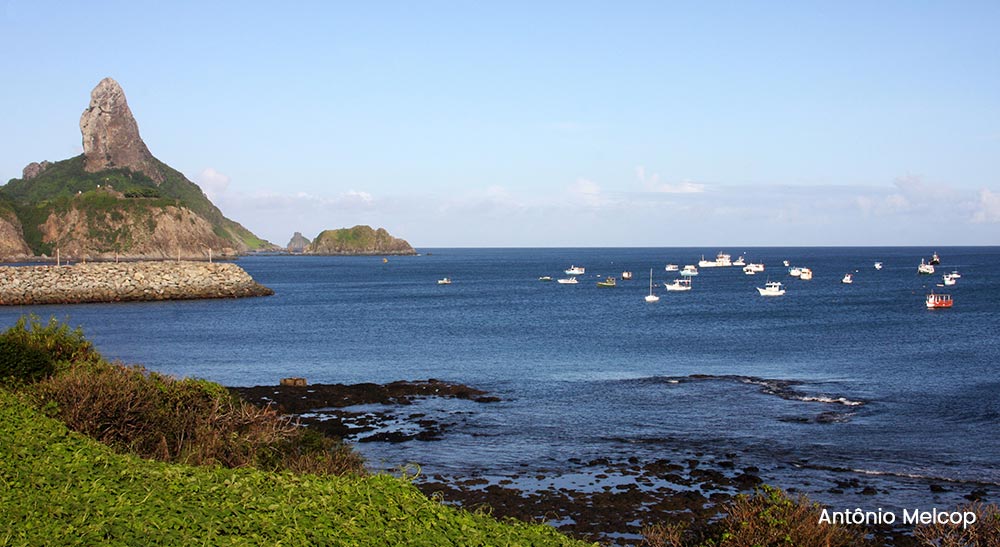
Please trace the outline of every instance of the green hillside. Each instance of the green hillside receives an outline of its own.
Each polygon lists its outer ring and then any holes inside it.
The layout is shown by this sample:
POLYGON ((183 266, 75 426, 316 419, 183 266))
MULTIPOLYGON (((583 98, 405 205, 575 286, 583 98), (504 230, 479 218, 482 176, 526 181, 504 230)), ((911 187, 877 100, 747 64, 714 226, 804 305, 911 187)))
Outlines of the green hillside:
MULTIPOLYGON (((158 161, 158 165, 164 176, 163 184, 158 185, 144 174, 127 169, 113 169, 92 173, 84 171, 84 155, 53 163, 31 180, 13 179, 0 188, 0 215, 6 209, 15 212, 23 227, 25 240, 36 254, 51 253, 50 245, 44 244, 38 227, 52 212, 64 213, 73 208, 80 210, 93 220, 126 214, 149 215, 150 209, 170 205, 188 208, 209 222, 217 236, 234 243, 234 247, 245 247, 252 250, 268 246, 267 242, 257 237, 241 225, 227 218, 204 194, 198 186, 185 178, 181 173, 158 161), (118 199, 109 192, 98 192, 98 187, 106 189, 110 187, 124 195, 118 199)), ((91 225, 92 236, 102 237, 100 222, 95 220, 91 225)), ((117 249, 123 242, 105 239, 106 249, 117 249)))

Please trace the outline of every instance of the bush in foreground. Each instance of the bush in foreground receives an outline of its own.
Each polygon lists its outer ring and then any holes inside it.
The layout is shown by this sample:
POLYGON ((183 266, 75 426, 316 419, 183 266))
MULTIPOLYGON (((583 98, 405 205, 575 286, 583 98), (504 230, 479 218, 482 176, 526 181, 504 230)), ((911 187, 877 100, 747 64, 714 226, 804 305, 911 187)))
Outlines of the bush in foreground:
POLYGON ((820 522, 822 507, 803 496, 793 499, 777 488, 765 486, 752 496, 740 495, 725 508, 727 514, 717 525, 717 532, 710 538, 686 536, 684 528, 676 524, 662 524, 647 528, 643 533, 649 547, 683 547, 691 545, 715 545, 722 547, 858 547, 868 544, 863 529, 841 525, 820 522))
POLYGON ((65 425, 38 412, 9 391, 0 387, 0 525, 0 545, 202 545, 263 546, 502 545, 582 547, 582 543, 571 540, 548 526, 504 522, 437 503, 425 497, 406 480, 384 475, 366 476, 317 476, 171 464, 113 453, 108 447, 66 429, 65 425))
POLYGON ((69 326, 52 318, 46 325, 35 315, 21 317, 13 327, 0 334, 0 384, 10 385, 29 384, 47 377, 56 372, 57 366, 93 362, 101 358, 90 342, 85 339, 80 329, 71 330, 69 326))
POLYGON ((924 545, 931 547, 1000 547, 1000 508, 995 504, 984 504, 980 502, 974 502, 957 508, 961 512, 972 512, 976 514, 977 518, 975 523, 965 528, 951 524, 931 524, 917 526, 913 535, 924 545))
POLYGON ((328 474, 364 473, 364 461, 350 446, 297 425, 270 408, 260 408, 237 398, 222 386, 205 380, 178 379, 148 371, 141 367, 109 363, 103 360, 79 329, 73 330, 53 319, 46 325, 34 316, 21 320, 0 336, 0 378, 9 378, 7 385, 19 386, 32 395, 37 405, 72 428, 120 451, 170 462, 328 474))

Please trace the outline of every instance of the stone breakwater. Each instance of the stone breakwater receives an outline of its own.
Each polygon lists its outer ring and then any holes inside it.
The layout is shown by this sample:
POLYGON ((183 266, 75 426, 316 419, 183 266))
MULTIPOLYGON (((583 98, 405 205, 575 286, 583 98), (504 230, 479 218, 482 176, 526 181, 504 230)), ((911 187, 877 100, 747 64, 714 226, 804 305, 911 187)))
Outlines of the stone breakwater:
POLYGON ((134 262, 130 263, 106 263, 78 264, 71 266, 36 266, 0 267, 0 305, 17 305, 186 299, 229 298, 272 295, 274 291, 258 283, 240 267, 230 263, 178 262, 134 262))

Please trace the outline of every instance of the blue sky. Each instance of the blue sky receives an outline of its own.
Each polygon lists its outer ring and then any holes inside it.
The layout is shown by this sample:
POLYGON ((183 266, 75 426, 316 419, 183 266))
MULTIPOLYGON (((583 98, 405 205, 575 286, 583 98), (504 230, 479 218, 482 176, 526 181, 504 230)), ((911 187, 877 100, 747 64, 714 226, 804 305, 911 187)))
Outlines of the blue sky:
POLYGON ((363 223, 385 227, 417 246, 600 246, 905 245, 1000 244, 1000 31, 999 2, 315 2, 63 2, 4 0, 0 32, 4 130, 0 136, 0 181, 19 176, 27 162, 68 158, 81 152, 79 118, 96 83, 108 75, 122 84, 145 141, 155 155, 199 183, 226 214, 274 243, 285 244, 295 230, 313 238, 322 229, 363 223))

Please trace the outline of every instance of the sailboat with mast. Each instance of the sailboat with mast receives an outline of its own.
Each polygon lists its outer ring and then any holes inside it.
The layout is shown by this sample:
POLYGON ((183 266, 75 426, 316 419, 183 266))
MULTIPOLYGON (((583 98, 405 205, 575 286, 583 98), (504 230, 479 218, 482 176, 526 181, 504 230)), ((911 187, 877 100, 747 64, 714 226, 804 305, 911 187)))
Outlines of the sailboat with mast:
POLYGON ((649 284, 649 294, 645 298, 645 302, 651 303, 659 301, 659 297, 653 294, 652 273, 652 268, 650 269, 649 284))

